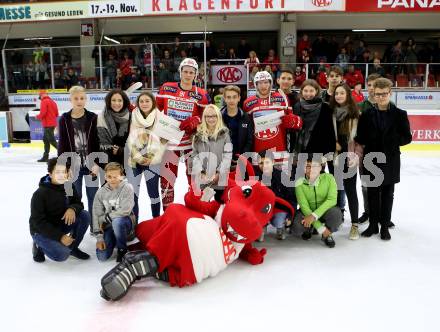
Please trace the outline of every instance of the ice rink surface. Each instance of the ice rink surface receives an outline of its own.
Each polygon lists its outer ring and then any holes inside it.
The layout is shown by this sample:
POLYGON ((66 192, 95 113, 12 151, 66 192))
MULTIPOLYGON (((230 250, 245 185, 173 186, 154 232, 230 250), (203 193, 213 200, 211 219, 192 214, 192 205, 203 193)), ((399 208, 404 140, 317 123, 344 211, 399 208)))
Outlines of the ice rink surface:
MULTIPOLYGON (((42 153, 36 149, 10 148, 0 150, 0 245, 0 281, 1 331, 19 331, 212 331, 438 331, 438 313, 440 297, 440 220, 438 216, 440 179, 440 154, 433 152, 407 152, 402 155, 402 182, 396 186, 393 217, 396 228, 391 230, 392 240, 386 243, 377 237, 348 241, 350 222, 347 212, 345 222, 335 236, 336 248, 327 249, 316 235, 309 243, 290 236, 284 241, 277 241, 271 228, 264 243, 258 246, 269 248, 263 265, 252 266, 242 261, 236 262, 216 277, 206 280, 195 286, 179 289, 158 281, 148 280, 138 281, 121 301, 112 303, 104 301, 99 295, 101 277, 116 264, 114 258, 105 263, 99 263, 95 254, 95 240, 87 233, 80 248, 92 255, 88 262, 70 258, 62 264, 47 260, 41 264, 33 262, 28 222, 31 196, 37 188, 39 180, 46 172, 46 165, 36 162, 42 153)), ((143 184, 141 191, 141 220, 148 219, 146 191, 143 184)), ((177 186, 179 190, 177 197, 180 202, 187 187, 185 178, 180 173, 177 186)))

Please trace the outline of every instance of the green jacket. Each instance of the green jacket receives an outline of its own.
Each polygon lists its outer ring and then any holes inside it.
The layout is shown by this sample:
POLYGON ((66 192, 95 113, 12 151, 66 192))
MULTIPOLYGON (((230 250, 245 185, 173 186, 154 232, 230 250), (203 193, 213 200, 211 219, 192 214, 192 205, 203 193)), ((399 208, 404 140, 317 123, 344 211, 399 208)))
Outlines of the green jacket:
POLYGON ((319 219, 312 223, 313 227, 317 230, 322 227, 322 223, 319 220, 328 210, 337 205, 337 186, 334 176, 328 173, 321 173, 314 183, 315 184, 310 184, 306 178, 301 178, 296 182, 295 191, 296 195, 301 211, 304 216, 307 216, 314 213, 319 219))

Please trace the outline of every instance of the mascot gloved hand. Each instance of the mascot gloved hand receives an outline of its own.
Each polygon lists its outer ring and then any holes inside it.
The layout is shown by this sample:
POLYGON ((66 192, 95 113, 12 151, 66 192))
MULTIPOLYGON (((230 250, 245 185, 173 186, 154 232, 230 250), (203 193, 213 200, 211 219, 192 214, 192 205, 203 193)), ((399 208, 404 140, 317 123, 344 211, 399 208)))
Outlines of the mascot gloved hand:
POLYGON ((196 116, 192 116, 184 120, 180 123, 179 129, 185 131, 186 134, 192 134, 197 128, 197 127, 201 122, 200 117, 196 116))
POLYGON ((286 109, 285 114, 281 119, 282 122, 282 126, 286 129, 291 129, 298 130, 302 128, 303 122, 301 118, 290 111, 286 109))

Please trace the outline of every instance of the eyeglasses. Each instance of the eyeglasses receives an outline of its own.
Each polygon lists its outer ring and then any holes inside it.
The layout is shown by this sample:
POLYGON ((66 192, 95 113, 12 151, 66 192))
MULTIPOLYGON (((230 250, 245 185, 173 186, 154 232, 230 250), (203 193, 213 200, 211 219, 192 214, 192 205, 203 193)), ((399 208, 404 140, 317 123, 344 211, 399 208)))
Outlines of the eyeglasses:
POLYGON ((380 98, 384 98, 388 96, 390 93, 391 92, 388 92, 384 93, 374 93, 374 97, 380 98))

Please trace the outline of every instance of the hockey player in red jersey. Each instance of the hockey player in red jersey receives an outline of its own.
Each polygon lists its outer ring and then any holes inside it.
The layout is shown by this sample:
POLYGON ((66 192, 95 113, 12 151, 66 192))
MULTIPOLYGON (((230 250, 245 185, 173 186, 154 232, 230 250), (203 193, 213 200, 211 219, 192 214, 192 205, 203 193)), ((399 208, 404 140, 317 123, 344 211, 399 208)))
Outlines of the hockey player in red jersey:
POLYGON ((302 126, 302 121, 300 117, 293 114, 286 97, 278 92, 272 92, 272 76, 267 71, 261 71, 256 74, 254 78, 254 84, 256 88, 257 94, 246 99, 243 106, 244 111, 248 113, 254 121, 258 117, 268 115, 277 112, 283 112, 284 114, 281 118, 281 123, 274 127, 259 132, 255 132, 254 145, 254 152, 260 152, 266 150, 273 150, 277 164, 281 164, 287 161, 288 157, 287 152, 287 130, 299 130, 302 126))
MULTIPOLYGON (((174 185, 178 172, 179 159, 183 157, 186 162, 192 149, 192 145, 191 136, 195 131, 200 122, 204 107, 210 102, 208 93, 203 89, 196 87, 193 83, 198 74, 198 65, 196 61, 190 58, 185 58, 179 66, 178 70, 180 74, 181 82, 167 82, 162 85, 156 98, 158 108, 167 115, 181 122, 180 127, 185 133, 182 139, 178 145, 169 144, 167 150, 164 155, 161 170, 161 189, 163 209, 165 210, 169 204, 173 203, 174 199, 174 185)), ((187 170, 188 184, 190 184, 190 177, 187 170)))

